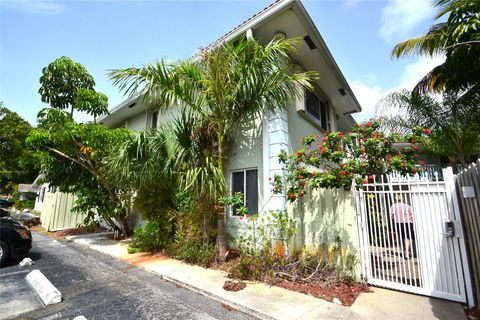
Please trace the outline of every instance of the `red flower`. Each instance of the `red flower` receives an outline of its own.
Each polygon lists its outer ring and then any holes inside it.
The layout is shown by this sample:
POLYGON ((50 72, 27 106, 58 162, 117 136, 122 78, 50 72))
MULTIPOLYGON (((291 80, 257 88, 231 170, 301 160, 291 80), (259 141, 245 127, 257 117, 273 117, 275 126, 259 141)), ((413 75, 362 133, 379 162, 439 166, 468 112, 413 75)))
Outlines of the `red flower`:
POLYGON ((345 175, 347 173, 343 170, 342 170, 338 173, 341 175, 345 175))
POLYGON ((365 179, 361 182, 364 184, 368 184, 368 180, 365 179))
POLYGON ((297 175, 297 179, 302 179, 303 177, 301 175, 297 175))
POLYGON ((415 173, 416 175, 417 171, 416 169, 412 167, 411 171, 414 175, 415 173))
POLYGON ((305 180, 301 180, 300 184, 303 186, 305 186, 306 183, 305 180))
POLYGON ((290 193, 289 195, 288 195, 290 199, 295 199, 295 195, 290 193))
POLYGON ((374 175, 370 175, 368 178, 370 179, 368 180, 374 181, 375 180, 375 176, 374 175))
POLYGON ((324 142, 328 141, 328 138, 323 138, 322 141, 324 142))
POLYGON ((372 120, 371 122, 370 120, 366 125, 367 127, 371 127, 373 124, 372 120))
POLYGON ((393 155, 388 155, 387 157, 387 161, 391 161, 393 157, 391 156, 393 155))
POLYGON ((428 135, 431 134, 431 130, 427 129, 423 129, 423 133, 428 135))
POLYGON ((245 214, 245 219, 248 219, 249 218, 248 214, 245 214))
POLYGON ((300 197, 302 197, 304 195, 303 191, 300 191, 297 196, 300 197))
POLYGON ((379 134, 377 132, 373 132, 371 136, 373 138, 377 138, 377 134, 379 134))
POLYGON ((328 150, 327 148, 323 147, 321 149, 321 154, 325 154, 328 150))
POLYGON ((410 147, 414 150, 417 151, 418 150, 418 146, 414 144, 410 147))
POLYGON ((338 138, 341 139, 343 138, 343 133, 341 132, 338 133, 338 138))
POLYGON ((242 221, 243 220, 243 216, 239 216, 239 220, 242 221))
POLYGON ((298 156, 302 156, 303 154, 303 152, 302 151, 298 151, 297 154, 298 156))
POLYGON ((269 177, 268 180, 271 181, 272 181, 272 177, 269 177))
POLYGON ((418 164, 422 166, 426 165, 425 164, 425 162, 421 160, 418 160, 418 164))

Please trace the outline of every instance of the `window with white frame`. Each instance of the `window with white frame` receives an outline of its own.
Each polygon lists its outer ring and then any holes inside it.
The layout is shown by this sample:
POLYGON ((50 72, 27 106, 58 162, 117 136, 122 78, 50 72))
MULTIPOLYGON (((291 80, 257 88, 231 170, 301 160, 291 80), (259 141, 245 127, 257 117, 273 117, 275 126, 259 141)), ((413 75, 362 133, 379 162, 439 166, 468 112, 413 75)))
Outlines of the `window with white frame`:
POLYGON ((328 114, 328 106, 327 102, 319 98, 315 93, 311 92, 307 92, 305 99, 305 110, 308 116, 325 130, 327 131, 329 130, 328 125, 329 121, 328 114))
MULTIPOLYGON (((244 199, 244 204, 248 209, 249 214, 254 214, 258 213, 258 169, 246 169, 244 170, 231 171, 231 193, 232 195, 239 192, 243 194, 244 199)), ((237 216, 236 209, 235 207, 232 207, 231 215, 237 216)))

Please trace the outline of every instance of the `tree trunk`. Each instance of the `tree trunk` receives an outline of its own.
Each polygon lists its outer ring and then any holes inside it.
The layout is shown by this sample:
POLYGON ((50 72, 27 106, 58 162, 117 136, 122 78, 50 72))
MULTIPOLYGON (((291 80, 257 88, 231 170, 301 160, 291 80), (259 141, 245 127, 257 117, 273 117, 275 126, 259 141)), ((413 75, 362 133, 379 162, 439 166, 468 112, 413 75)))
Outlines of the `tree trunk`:
POLYGON ((222 211, 218 210, 217 215, 218 215, 217 230, 217 242, 219 254, 219 259, 221 262, 225 262, 228 251, 227 238, 226 234, 225 217, 224 211, 222 206, 222 211))
POLYGON ((119 217, 115 220, 117 220, 120 226, 120 231, 122 234, 124 238, 129 236, 129 230, 128 226, 129 222, 129 219, 125 217, 126 218, 121 218, 119 217))
MULTIPOLYGON (((226 230, 224 209, 223 206, 220 206, 217 212, 218 217, 217 224, 217 242, 219 253, 219 261, 224 262, 228 253, 228 246, 226 230)), ((218 159, 217 164, 219 169, 223 174, 223 136, 220 132, 218 135, 218 159)))

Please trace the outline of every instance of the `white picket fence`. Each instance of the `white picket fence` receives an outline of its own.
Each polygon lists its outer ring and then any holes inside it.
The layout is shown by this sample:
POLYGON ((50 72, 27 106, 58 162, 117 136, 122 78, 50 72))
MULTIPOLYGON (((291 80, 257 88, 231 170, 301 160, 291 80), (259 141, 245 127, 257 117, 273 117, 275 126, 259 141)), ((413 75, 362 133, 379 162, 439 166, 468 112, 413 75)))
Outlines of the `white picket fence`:
POLYGON ((370 284, 388 288, 467 303, 473 304, 473 294, 468 267, 464 237, 462 233, 462 223, 455 191, 453 171, 449 168, 442 171, 443 181, 428 179, 423 176, 405 177, 398 175, 382 175, 370 180, 361 189, 356 191, 357 209, 361 254, 362 274, 370 284), (410 221, 395 220, 392 214, 396 212, 399 217, 412 210, 412 224, 404 223, 410 221), (399 202, 404 204, 395 206, 402 209, 401 213, 392 206, 399 202))

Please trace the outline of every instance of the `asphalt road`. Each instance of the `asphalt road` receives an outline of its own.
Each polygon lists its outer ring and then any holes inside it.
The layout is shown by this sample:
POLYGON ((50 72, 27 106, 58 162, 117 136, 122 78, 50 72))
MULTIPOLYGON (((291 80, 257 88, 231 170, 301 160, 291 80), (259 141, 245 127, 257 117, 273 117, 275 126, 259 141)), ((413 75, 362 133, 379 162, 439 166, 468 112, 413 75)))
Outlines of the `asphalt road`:
POLYGON ((160 277, 84 247, 67 241, 56 241, 35 232, 32 250, 28 256, 36 263, 32 266, 23 269, 13 264, 0 269, 0 319, 70 319, 82 315, 88 319, 218 319, 246 320, 255 318, 199 294, 164 280, 160 277), (32 269, 39 269, 63 295, 63 301, 58 304, 44 307, 23 279, 32 269))

